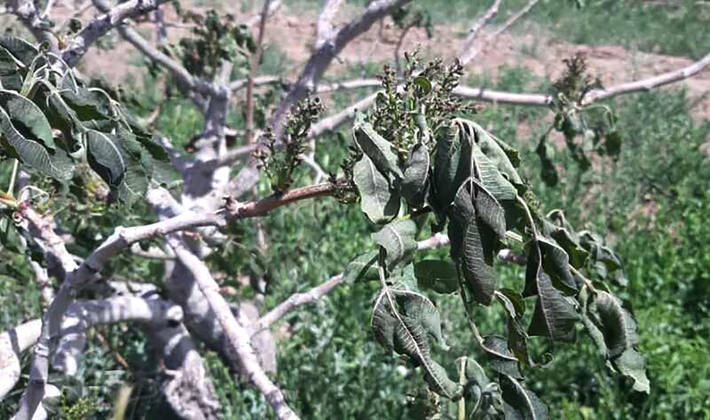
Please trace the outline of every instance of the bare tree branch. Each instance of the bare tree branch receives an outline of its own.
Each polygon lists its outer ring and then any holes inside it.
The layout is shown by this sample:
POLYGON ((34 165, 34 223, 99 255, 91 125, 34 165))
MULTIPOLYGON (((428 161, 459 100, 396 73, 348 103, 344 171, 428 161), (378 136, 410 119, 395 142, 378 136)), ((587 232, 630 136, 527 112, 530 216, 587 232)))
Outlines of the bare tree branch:
MULTIPOLYGON (((143 54, 169 71, 191 90, 195 90, 205 95, 211 95, 216 92, 209 83, 198 77, 194 76, 189 72, 177 61, 159 51, 134 30, 128 27, 122 26, 117 26, 117 30, 122 37, 138 49, 143 54)), ((92 0, 97 9, 107 14, 111 12, 110 5, 107 0, 92 0)))
MULTIPOLYGON (((271 0, 268 11, 268 17, 272 16, 282 5, 283 1, 281 0, 271 0)), ((251 17, 247 23, 248 26, 253 26, 260 22, 262 13, 258 13, 251 17)))
POLYGON ((86 53, 89 47, 99 38, 117 26, 123 23, 125 19, 142 15, 154 10, 161 4, 168 0, 129 0, 112 8, 96 18, 84 27, 74 38, 68 46, 62 53, 63 60, 71 67, 75 66, 78 62, 86 53))
POLYGON ((261 367, 250 343, 250 336, 245 328, 237 322, 227 303, 219 292, 219 287, 206 265, 185 246, 182 241, 173 235, 167 240, 175 253, 187 270, 191 271, 198 286, 209 302, 210 308, 214 313, 224 332, 231 358, 247 373, 250 382, 255 385, 271 404, 278 419, 298 419, 298 417, 287 404, 282 391, 273 384, 261 367))
MULTIPOLYGON (((304 98, 316 88, 322 76, 332 61, 345 47, 349 43, 367 30, 377 21, 399 7, 406 5, 412 0, 378 0, 372 2, 363 13, 342 27, 323 43, 321 47, 315 50, 307 62, 297 81, 281 103, 271 119, 270 124, 277 139, 281 139, 285 119, 292 106, 304 98)), ((239 197, 254 186, 258 180, 257 167, 257 159, 252 157, 231 182, 230 190, 235 196, 239 197)))
POLYGON ((344 0, 328 0, 324 6, 322 11, 318 17, 316 25, 316 40, 315 49, 321 48, 329 39, 333 38, 334 27, 333 22, 336 14, 339 8, 342 4, 344 0))
POLYGON ((499 28, 487 37, 481 48, 474 48, 474 46, 467 43, 466 50, 460 58, 461 64, 466 65, 482 51, 489 47, 500 35, 506 31, 524 15, 530 11, 538 2, 538 0, 530 0, 523 8, 513 15, 499 28))
MULTIPOLYGON (((313 288, 305 293, 297 293, 292 295, 269 312, 249 327, 250 334, 254 335, 270 327, 272 324, 297 307, 304 304, 314 303, 327 294, 343 282, 343 272, 332 277, 327 281, 313 288)), ((441 247, 449 244, 449 238, 444 234, 438 233, 430 238, 417 243, 417 249, 421 250, 441 247)))
POLYGON ((474 49, 476 39, 480 31, 489 21, 497 16, 499 7, 502 1, 503 0, 495 0, 493 4, 472 26, 469 30, 469 34, 466 40, 465 45, 461 56, 462 65, 466 65, 470 59, 467 61, 463 61, 468 52, 474 49))
POLYGON ((21 372, 20 356, 25 351, 36 343, 40 335, 42 325, 40 319, 35 319, 0 334, 0 400, 2 400, 12 389, 20 378, 21 372))

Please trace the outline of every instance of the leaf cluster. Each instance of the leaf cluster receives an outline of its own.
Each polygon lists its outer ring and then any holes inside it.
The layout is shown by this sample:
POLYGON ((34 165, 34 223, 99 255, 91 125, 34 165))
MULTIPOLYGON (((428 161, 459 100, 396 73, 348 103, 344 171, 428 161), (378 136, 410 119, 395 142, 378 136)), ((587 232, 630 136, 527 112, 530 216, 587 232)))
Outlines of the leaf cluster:
POLYGON ((267 150, 259 150, 254 154, 261 162, 261 167, 267 175, 273 191, 278 194, 282 193, 289 189, 294 182, 295 172, 302 160, 301 155, 307 150, 308 134, 312 125, 318 120, 325 108, 318 97, 309 97, 295 105, 289 115, 285 124, 283 140, 280 145, 272 131, 268 128, 265 135, 267 150))
POLYGON ((617 304, 603 281, 625 284, 621 260, 596 234, 575 231, 558 210, 545 216, 527 202, 532 196, 518 173, 520 159, 517 151, 472 121, 453 115, 438 102, 425 99, 443 79, 432 81, 430 72, 408 70, 402 91, 396 88, 392 74, 386 68, 382 92, 372 112, 358 115, 352 133, 361 155, 353 167, 353 180, 361 199, 361 209, 372 223, 382 226, 372 237, 379 251, 363 253, 348 265, 343 278, 350 281, 380 281, 380 291, 373 308, 372 329, 377 341, 415 367, 420 367, 430 390, 453 401, 467 396, 468 381, 461 374, 458 382, 452 380, 433 352, 433 343, 444 343, 440 328, 441 314, 422 289, 440 293, 458 293, 468 314, 473 335, 489 361, 489 367, 498 374, 499 398, 491 405, 512 416, 547 418, 547 408, 524 384, 521 368, 538 367, 528 350, 528 340, 536 336, 564 342, 575 341, 576 326, 581 322, 592 337, 602 335, 606 340, 597 340, 611 367, 634 380, 636 390, 649 392, 642 356, 637 351, 636 326, 629 311, 617 304), (418 225, 414 220, 435 213, 434 231, 448 227, 451 261, 429 260, 413 263, 418 225), (498 288, 495 264, 497 253, 512 239, 523 242, 526 280, 522 291, 498 288), (489 306, 495 301, 501 304, 508 318, 508 337, 480 336, 471 313, 476 305, 489 306), (526 315, 527 298, 536 299, 532 314, 526 315), (582 270, 594 276, 594 282, 583 276, 582 270))

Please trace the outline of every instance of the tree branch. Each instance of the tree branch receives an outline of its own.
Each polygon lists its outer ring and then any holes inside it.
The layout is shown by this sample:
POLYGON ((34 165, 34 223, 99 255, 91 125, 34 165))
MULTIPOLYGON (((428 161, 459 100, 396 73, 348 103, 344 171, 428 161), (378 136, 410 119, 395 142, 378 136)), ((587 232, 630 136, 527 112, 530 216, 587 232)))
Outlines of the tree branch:
POLYGON ((298 419, 298 417, 287 404, 283 393, 271 381, 261 367, 250 343, 250 337, 246 329, 238 323, 231 311, 228 304, 219 292, 219 287, 205 264, 187 248, 179 238, 172 236, 167 240, 180 261, 193 275, 199 288, 205 296, 211 309, 214 313, 224 332, 230 356, 235 365, 239 366, 246 372, 250 382, 255 385, 266 398, 275 410, 278 419, 298 419))
MULTIPOLYGON (((122 26, 117 26, 117 30, 122 37, 150 59, 163 67, 169 71, 191 90, 194 90, 207 96, 215 94, 214 88, 208 83, 202 79, 194 76, 189 72, 177 61, 159 51, 134 30, 128 27, 122 26)), ((109 14, 111 11, 108 1, 104 0, 93 0, 95 7, 102 12, 109 14)))
POLYGON ((466 40, 462 54, 460 55, 462 63, 465 66, 470 60, 464 62, 464 58, 468 52, 473 50, 475 46, 475 42, 479 32, 489 21, 497 16, 500 4, 501 4, 502 0, 495 0, 493 4, 472 26, 469 30, 469 34, 466 40))
POLYGON ((75 66, 78 62, 86 53, 89 47, 99 38, 114 28, 123 23, 125 19, 142 15, 154 10, 161 4, 168 0, 129 0, 110 9, 96 18, 84 27, 74 38, 68 46, 62 53, 63 60, 71 67, 75 66))
POLYGON ((478 49, 467 43, 466 51, 460 58, 462 65, 466 65, 482 51, 489 47, 500 35, 506 31, 518 20, 532 9, 538 2, 538 0, 530 0, 523 8, 513 15, 497 30, 487 37, 482 47, 478 49))
POLYGON ((250 66, 250 70, 247 81, 245 120, 245 137, 247 145, 253 143, 253 130, 254 102, 253 92, 254 86, 254 80, 258 69, 262 54, 263 48, 263 40, 265 32, 266 22, 268 15, 270 0, 265 0, 262 11, 256 45, 256 50, 251 59, 250 66))
MULTIPOLYGON (((305 293, 297 293, 292 295, 274 308, 249 327, 250 334, 254 335, 270 327, 272 324, 297 307, 304 304, 314 303, 327 294, 343 282, 343 272, 332 277, 327 281, 313 288, 305 293)), ((438 233, 431 237, 417 243, 417 249, 421 250, 441 247, 449 244, 449 238, 444 234, 438 233)))

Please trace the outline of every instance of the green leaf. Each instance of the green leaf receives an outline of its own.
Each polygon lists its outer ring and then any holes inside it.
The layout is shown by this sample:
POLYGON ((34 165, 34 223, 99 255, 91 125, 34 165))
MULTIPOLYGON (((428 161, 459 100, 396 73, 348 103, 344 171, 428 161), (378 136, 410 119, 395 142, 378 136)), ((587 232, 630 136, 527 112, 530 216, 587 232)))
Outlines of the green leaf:
POLYGON ((496 277, 493 267, 495 256, 495 248, 496 238, 492 229, 480 221, 473 207, 470 190, 472 183, 468 182, 461 186, 457 193, 452 210, 450 227, 463 229, 463 235, 461 239, 455 234, 455 239, 451 239, 451 245, 452 255, 459 264, 465 281, 466 288, 476 301, 486 306, 491 303, 496 286, 496 277), (458 245, 461 249, 455 249, 458 245))
POLYGON ((29 67, 39 51, 34 45, 22 39, 12 36, 0 36, 0 47, 4 48, 26 67, 29 67))
POLYGON ((453 201, 456 195, 458 189, 463 182, 471 176, 470 160, 462 160, 461 156, 462 142, 460 136, 461 129, 458 124, 452 123, 443 129, 437 139, 435 165, 434 170, 435 192, 436 196, 433 200, 433 206, 437 213, 443 214, 453 201))
POLYGON ((404 178, 402 184, 402 196, 414 207, 421 207, 424 203, 428 178, 429 174, 430 158, 428 149, 425 144, 421 143, 414 147, 408 161, 407 167, 404 173, 404 178))
POLYGON ((353 172, 353 178, 361 197, 361 209, 373 223, 385 223, 390 221, 398 214, 400 205, 400 198, 398 194, 391 189, 387 179, 377 168, 369 157, 365 155, 354 165, 353 172))
POLYGON ((488 226, 494 231, 500 241, 505 241, 506 233, 506 225, 504 209, 498 201, 484 186, 474 179, 473 181, 474 187, 474 194, 473 203, 478 217, 488 226))
POLYGON ((513 353, 509 349, 507 340, 498 336, 487 336, 483 342, 482 347, 487 357, 489 363, 489 367, 498 373, 519 379, 524 378, 519 369, 518 360, 513 353))
POLYGON ((539 269, 537 277, 537 282, 538 296, 531 323, 527 333, 532 336, 543 336, 551 338, 556 341, 574 341, 575 337, 575 322, 579 319, 572 304, 554 287, 548 275, 539 269))
POLYGON ((461 393, 461 387, 449 378, 445 369, 432 359, 429 339, 436 339, 441 337, 440 324, 440 317, 437 309, 427 298, 420 294, 411 292, 383 290, 375 302, 371 324, 374 336, 380 344, 388 349, 408 358, 415 364, 423 368, 426 382, 438 393, 452 399, 461 393), (392 304, 389 298, 393 299, 392 304))
POLYGON ((360 255, 351 261, 346 267, 343 273, 343 282, 347 283, 351 282, 368 281, 375 281, 379 280, 379 271, 378 258, 379 252, 374 251, 373 251, 360 255))
POLYGON ((402 179, 403 175, 398 165, 398 159, 394 145, 385 139, 375 131, 370 123, 365 121, 363 113, 356 116, 356 121, 353 129, 356 142, 365 154, 369 157, 380 172, 386 176, 389 181, 391 172, 398 179, 402 179))
POLYGON ((544 135, 539 142, 536 151, 539 157, 541 165, 541 170, 540 177, 547 186, 553 187, 557 185, 559 181, 559 177, 553 161, 550 157, 550 152, 549 147, 546 143, 546 135, 544 135))
POLYGON ((417 279, 420 288, 427 288, 435 291, 439 293, 455 293, 458 289, 458 274, 455 266, 446 261, 438 260, 425 260, 419 262, 414 265, 414 273, 417 279))
POLYGON ((410 219, 404 220, 397 220, 386 225, 379 231, 371 235, 372 239, 379 245, 383 247, 386 253, 386 263, 389 270, 401 262, 409 258, 417 248, 417 244, 415 237, 417 230, 416 224, 410 219))
POLYGON ((113 194, 121 203, 130 204, 135 200, 143 196, 149 187, 151 169, 145 167, 146 162, 142 160, 142 146, 125 131, 119 131, 117 135, 104 133, 94 130, 87 130, 86 137, 87 158, 90 166, 109 186, 113 194))
POLYGON ((559 290, 568 295, 575 295, 578 291, 577 284, 569 266, 569 258, 566 252, 553 241, 541 237, 537 237, 537 242, 540 247, 542 255, 542 268, 550 277, 555 287, 559 290))
POLYGON ((27 99, 12 91, 0 90, 0 130, 2 134, 0 141, 8 154, 18 159, 23 163, 47 176, 60 180, 66 180, 70 178, 73 170, 73 165, 69 157, 64 150, 57 148, 52 138, 51 129, 46 119, 37 106, 27 99))
POLYGON ((554 210, 546 216, 553 223, 545 223, 546 230, 545 234, 550 236, 556 241, 558 245, 562 247, 568 255, 570 264, 577 269, 581 269, 590 253, 582 247, 580 241, 580 237, 567 221, 561 210, 554 210))
POLYGON ((19 91, 22 86, 22 73, 20 73, 21 69, 24 65, 7 50, 3 47, 0 47, 0 88, 8 90, 19 91))
POLYGON ((506 375, 501 375, 500 382, 502 393, 502 397, 505 403, 506 419, 524 419, 541 420, 550 418, 547 406, 531 391, 525 388, 520 381, 513 377, 506 375))

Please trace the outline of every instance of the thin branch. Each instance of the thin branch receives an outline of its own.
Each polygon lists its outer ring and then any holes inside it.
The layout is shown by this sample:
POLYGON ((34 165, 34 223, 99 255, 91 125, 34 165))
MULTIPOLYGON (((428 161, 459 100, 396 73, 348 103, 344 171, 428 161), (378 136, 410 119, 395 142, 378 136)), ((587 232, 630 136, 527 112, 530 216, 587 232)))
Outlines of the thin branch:
MULTIPOLYGON (((168 0, 129 0, 105 11, 104 14, 97 17, 84 27, 74 38, 68 46, 62 53, 63 60, 71 67, 75 66, 78 62, 86 53, 91 45, 98 39, 114 28, 123 23, 125 19, 135 17, 146 14, 154 10, 161 4, 168 0)), ((93 2, 98 6, 97 1, 93 2)))
MULTIPOLYGON (((292 295, 274 308, 248 328, 252 336, 268 328, 285 315, 300 305, 312 303, 316 302, 343 282, 343 272, 332 277, 327 281, 319 285, 304 293, 297 293, 292 295)), ((417 249, 421 250, 441 247, 449 244, 449 238, 444 234, 438 233, 430 238, 417 243, 417 249)))
POLYGON ((699 60, 690 65, 678 70, 672 71, 653 77, 637 81, 621 84, 604 89, 593 91, 586 95, 583 101, 582 105, 586 105, 620 95, 636 92, 646 92, 658 87, 684 80, 693 76, 710 66, 710 53, 699 60))
MULTIPOLYGON (((260 76, 253 78, 253 85, 258 86, 277 83, 282 82, 283 78, 278 76, 260 76)), ((241 89, 247 86, 249 81, 249 78, 243 79, 234 81, 230 83, 229 87, 233 92, 241 89)))
POLYGON ((481 48, 476 48, 467 41, 465 51, 460 58, 461 63, 465 66, 468 63, 480 53, 490 47, 499 36, 506 31, 523 16, 529 12, 538 2, 538 0, 530 0, 523 8, 513 15, 499 28, 487 37, 481 48))
MULTIPOLYGON (((477 36, 480 31, 489 21, 497 16, 499 9, 499 7, 503 0, 495 0, 491 6, 472 26, 469 30, 469 33, 465 43, 464 52, 472 48, 477 36)), ((462 52, 461 56, 465 55, 462 52)))
POLYGON ((254 80, 258 69, 262 54, 263 48, 263 40, 265 32, 266 22, 268 15, 270 0, 265 0, 262 11, 256 45, 256 50, 251 58, 250 71, 247 81, 245 120, 245 137, 247 145, 253 143, 253 135, 254 99, 253 95, 254 85, 254 80))
MULTIPOLYGON (((175 60, 159 51, 134 30, 128 27, 118 25, 117 30, 121 36, 139 50, 143 54, 169 71, 190 89, 197 91, 205 95, 212 95, 216 93, 214 88, 207 82, 200 78, 194 76, 175 60)), ((108 14, 111 11, 109 3, 105 0, 92 0, 97 9, 108 14)), ((157 0, 159 4, 165 0, 157 0)))
POLYGON ((198 257, 188 250, 184 243, 178 237, 172 236, 167 240, 186 269, 192 273, 198 286, 206 298, 211 309, 217 318, 224 332, 230 356, 236 364, 242 368, 247 374, 250 382, 255 385, 271 404, 278 419, 298 419, 297 415, 287 404, 281 390, 270 380, 261 367, 250 343, 250 337, 247 331, 236 319, 232 313, 227 302, 220 294, 218 285, 212 276, 207 266, 198 257))

